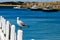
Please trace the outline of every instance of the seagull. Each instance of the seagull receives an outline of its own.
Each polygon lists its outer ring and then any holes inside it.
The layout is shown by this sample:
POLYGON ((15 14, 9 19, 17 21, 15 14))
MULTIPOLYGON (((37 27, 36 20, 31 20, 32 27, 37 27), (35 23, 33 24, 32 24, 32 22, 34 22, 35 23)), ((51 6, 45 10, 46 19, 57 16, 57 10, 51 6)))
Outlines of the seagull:
POLYGON ((23 27, 29 27, 29 26, 20 20, 18 16, 17 18, 17 23, 20 27, 21 30, 23 27))

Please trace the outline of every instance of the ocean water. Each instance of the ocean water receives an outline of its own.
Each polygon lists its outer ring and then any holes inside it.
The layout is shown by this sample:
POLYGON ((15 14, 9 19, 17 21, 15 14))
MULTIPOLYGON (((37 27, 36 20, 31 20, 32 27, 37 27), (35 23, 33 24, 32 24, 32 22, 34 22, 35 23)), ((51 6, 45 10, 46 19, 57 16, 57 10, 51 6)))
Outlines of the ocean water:
POLYGON ((16 33, 17 31, 19 28, 19 27, 16 22, 16 18, 19 17, 20 17, 20 19, 28 25, 31 27, 27 28, 23 28, 23 40, 29 40, 33 39, 38 40, 60 40, 60 11, 56 12, 48 12, 38 11, 24 10, 17 10, 5 8, 1 9, 0 7, 0 15, 4 17, 5 17, 5 19, 9 20, 12 25, 13 23, 16 27, 16 33))

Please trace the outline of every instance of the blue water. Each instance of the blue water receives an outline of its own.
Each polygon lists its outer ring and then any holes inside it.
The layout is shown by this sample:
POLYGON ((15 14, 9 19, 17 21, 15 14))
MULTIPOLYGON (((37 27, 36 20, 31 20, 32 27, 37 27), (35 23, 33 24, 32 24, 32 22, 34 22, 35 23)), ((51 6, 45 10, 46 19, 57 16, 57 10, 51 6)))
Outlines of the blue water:
POLYGON ((60 11, 56 12, 50 12, 36 11, 25 10, 21 10, 7 9, 0 9, 0 15, 4 17, 5 17, 5 19, 9 20, 11 24, 17 25, 16 26, 16 33, 17 31, 19 28, 19 27, 16 22, 16 17, 20 17, 21 20, 30 26, 30 28, 23 28, 23 40, 29 40, 33 39, 38 40, 60 40, 60 11))

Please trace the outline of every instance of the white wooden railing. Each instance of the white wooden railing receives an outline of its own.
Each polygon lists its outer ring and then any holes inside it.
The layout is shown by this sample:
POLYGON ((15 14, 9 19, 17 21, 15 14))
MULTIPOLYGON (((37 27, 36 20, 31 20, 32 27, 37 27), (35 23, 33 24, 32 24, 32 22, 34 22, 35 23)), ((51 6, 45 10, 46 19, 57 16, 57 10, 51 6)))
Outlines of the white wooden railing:
POLYGON ((23 32, 22 30, 18 30, 18 34, 16 35, 15 29, 15 25, 11 25, 11 23, 4 18, 5 17, 0 16, 0 40, 22 40, 23 32))

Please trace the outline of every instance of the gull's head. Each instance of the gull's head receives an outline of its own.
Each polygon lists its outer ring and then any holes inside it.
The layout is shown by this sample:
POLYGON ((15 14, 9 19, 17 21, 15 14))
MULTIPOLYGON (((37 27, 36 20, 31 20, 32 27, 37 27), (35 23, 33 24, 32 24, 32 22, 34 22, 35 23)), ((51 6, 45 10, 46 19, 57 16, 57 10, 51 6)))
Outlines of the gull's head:
POLYGON ((17 17, 17 20, 19 20, 19 17, 17 17))

